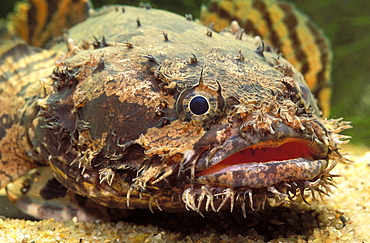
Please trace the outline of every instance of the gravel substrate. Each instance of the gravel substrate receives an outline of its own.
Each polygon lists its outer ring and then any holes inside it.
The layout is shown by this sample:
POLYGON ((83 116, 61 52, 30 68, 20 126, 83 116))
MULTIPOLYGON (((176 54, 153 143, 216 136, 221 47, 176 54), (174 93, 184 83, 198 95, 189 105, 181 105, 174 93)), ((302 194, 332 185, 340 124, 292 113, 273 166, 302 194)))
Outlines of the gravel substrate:
POLYGON ((324 201, 314 202, 309 205, 303 204, 291 205, 269 208, 262 212, 249 211, 245 220, 241 212, 237 211, 233 213, 211 213, 203 218, 194 213, 182 214, 155 214, 145 211, 136 211, 123 221, 113 222, 102 222, 86 223, 70 221, 62 223, 51 220, 35 221, 10 218, 0 218, 0 242, 137 242, 323 242, 327 243, 336 242, 367 242, 366 239, 370 239, 370 185, 369 181, 370 169, 370 151, 359 156, 360 152, 354 151, 352 156, 356 163, 352 165, 338 165, 333 173, 344 175, 336 179, 338 186, 331 197, 325 197, 324 201))

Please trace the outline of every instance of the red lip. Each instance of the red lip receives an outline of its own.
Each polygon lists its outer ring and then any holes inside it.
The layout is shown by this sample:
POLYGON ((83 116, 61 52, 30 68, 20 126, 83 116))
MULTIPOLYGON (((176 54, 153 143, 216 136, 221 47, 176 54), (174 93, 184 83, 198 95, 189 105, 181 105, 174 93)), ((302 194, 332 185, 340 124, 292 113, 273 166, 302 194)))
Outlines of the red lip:
POLYGON ((309 141, 304 140, 296 138, 289 138, 282 141, 271 141, 263 142, 259 144, 250 146, 233 154, 216 164, 198 173, 197 172, 197 176, 205 176, 229 171, 228 168, 233 166, 233 170, 239 165, 250 163, 264 163, 272 161, 281 161, 294 159, 299 158, 303 158, 307 160, 311 160, 318 159, 318 157, 315 153, 315 148, 311 146, 309 141))

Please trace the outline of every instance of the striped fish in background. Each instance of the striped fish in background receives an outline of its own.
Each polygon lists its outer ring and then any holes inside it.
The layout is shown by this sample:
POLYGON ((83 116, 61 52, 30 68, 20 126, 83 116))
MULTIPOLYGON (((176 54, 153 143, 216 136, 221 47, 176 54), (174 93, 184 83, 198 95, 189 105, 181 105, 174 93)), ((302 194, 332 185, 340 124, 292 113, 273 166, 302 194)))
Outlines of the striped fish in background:
POLYGON ((273 0, 212 0, 207 7, 203 6, 201 12, 201 22, 219 32, 225 28, 229 28, 232 21, 235 19, 247 34, 256 35, 260 36, 264 42, 278 49, 289 62, 297 68, 304 76, 311 90, 314 94, 323 113, 323 116, 328 117, 330 113, 331 84, 331 72, 332 54, 329 41, 324 34, 322 30, 305 15, 290 4, 273 0))
POLYGON ((7 36, 0 36, 3 38, 10 38, 16 36, 18 36, 24 40, 29 44, 33 46, 45 47, 45 44, 54 37, 62 35, 66 31, 74 25, 83 21, 88 17, 92 7, 90 0, 59 0, 55 1, 45 0, 30 0, 26 1, 19 1, 15 4, 14 13, 9 14, 7 18, 7 36))

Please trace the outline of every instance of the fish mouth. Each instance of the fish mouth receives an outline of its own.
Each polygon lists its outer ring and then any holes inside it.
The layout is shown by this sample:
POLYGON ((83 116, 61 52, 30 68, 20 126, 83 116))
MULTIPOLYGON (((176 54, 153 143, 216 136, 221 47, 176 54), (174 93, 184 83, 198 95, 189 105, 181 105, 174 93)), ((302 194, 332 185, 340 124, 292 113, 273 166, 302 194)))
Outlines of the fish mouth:
POLYGON ((227 187, 248 188, 265 188, 281 182, 302 181, 307 181, 314 180, 323 174, 328 165, 328 147, 321 141, 308 135, 303 135, 289 132, 295 136, 285 137, 280 136, 275 139, 267 139, 256 144, 249 142, 244 138, 237 134, 230 137, 226 140, 222 146, 208 158, 203 159, 204 168, 197 171, 196 175, 198 183, 205 184, 222 185, 227 187))

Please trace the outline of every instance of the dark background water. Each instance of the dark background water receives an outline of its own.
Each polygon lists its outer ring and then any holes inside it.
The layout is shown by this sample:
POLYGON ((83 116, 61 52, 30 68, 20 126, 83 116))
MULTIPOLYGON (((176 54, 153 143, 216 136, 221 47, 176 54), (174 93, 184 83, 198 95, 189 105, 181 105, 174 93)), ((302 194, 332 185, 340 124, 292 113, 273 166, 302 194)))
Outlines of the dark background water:
MULTIPOLYGON (((342 117, 351 121, 354 128, 345 132, 353 137, 352 143, 359 144, 370 145, 370 5, 368 0, 291 0, 300 10, 310 16, 325 32, 331 41, 334 54, 332 81, 333 79, 333 95, 331 104, 331 117, 335 118, 342 117)), ((207 4, 209 0, 152 0, 143 2, 150 2, 152 7, 164 9, 184 15, 190 13, 195 17, 198 17, 201 4, 207 4)), ((136 0, 92 0, 93 4, 95 8, 108 4, 122 4, 138 6, 140 1, 136 0)), ((0 18, 4 18, 11 11, 16 0, 0 0, 0 18)))

